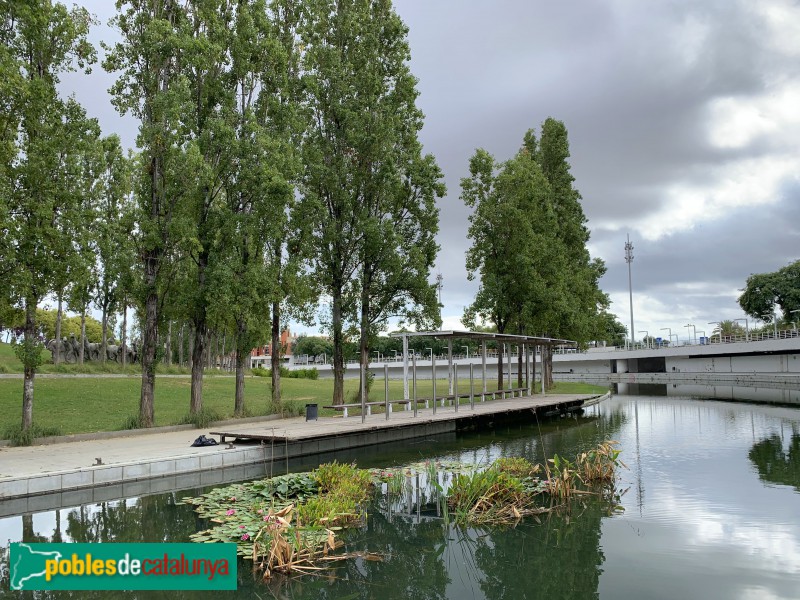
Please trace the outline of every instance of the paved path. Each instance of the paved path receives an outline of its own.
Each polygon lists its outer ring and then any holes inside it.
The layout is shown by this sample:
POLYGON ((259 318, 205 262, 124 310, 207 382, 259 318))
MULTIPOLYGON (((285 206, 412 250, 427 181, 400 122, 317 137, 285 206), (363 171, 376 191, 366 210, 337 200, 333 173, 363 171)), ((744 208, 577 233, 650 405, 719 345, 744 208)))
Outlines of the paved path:
MULTIPOLYGON (((137 433, 128 436, 99 439, 56 443, 30 447, 0 447, 0 509, 3 500, 28 498, 86 490, 95 495, 106 493, 103 486, 122 485, 121 497, 146 493, 146 489, 135 487, 134 482, 160 481, 198 472, 204 484, 214 484, 224 468, 241 468, 258 463, 377 444, 456 430, 456 421, 497 415, 535 412, 564 403, 580 404, 593 403, 606 396, 570 394, 511 398, 476 403, 474 411, 462 404, 457 414, 452 406, 438 407, 435 416, 432 409, 420 409, 416 418, 411 410, 394 412, 388 421, 383 414, 370 415, 362 424, 360 416, 322 418, 309 423, 302 417, 221 424, 210 429, 232 436, 267 438, 265 443, 208 446, 193 448, 190 443, 200 434, 209 431, 195 429, 176 431, 137 433)), ((30 503, 13 511, 33 510, 30 503)), ((236 475, 239 481, 247 476, 244 471, 236 475)))

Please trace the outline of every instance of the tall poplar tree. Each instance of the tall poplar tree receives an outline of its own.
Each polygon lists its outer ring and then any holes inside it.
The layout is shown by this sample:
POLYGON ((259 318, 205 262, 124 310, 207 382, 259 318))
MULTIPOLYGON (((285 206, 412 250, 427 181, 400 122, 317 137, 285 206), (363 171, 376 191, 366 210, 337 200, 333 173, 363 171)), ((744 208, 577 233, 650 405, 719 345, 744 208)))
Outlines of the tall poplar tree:
POLYGON ((131 176, 132 161, 124 155, 118 135, 114 134, 101 139, 102 169, 96 215, 94 224, 97 248, 97 281, 94 292, 94 304, 101 312, 102 335, 101 342, 101 358, 104 363, 107 357, 109 319, 121 304, 120 291, 125 272, 132 266, 130 232, 131 224, 127 218, 131 193, 131 176))
MULTIPOLYGON (((590 235, 579 192, 574 186, 575 179, 571 172, 568 133, 564 123, 549 117, 542 125, 540 141, 534 151, 534 155, 550 185, 552 200, 557 219, 557 234, 561 244, 561 252, 566 266, 559 322, 550 331, 557 336, 576 340, 581 343, 597 338, 603 330, 603 319, 599 316, 609 304, 609 298, 599 288, 599 281, 606 269, 602 260, 598 258, 592 259, 587 248, 590 235)), ((533 133, 529 132, 528 137, 531 148, 535 145, 533 133)))
POLYGON ((157 354, 159 320, 166 296, 165 289, 169 283, 177 239, 182 235, 186 225, 182 220, 181 204, 194 182, 193 165, 188 165, 183 149, 188 137, 181 117, 192 109, 190 87, 181 66, 187 20, 183 4, 177 0, 116 0, 120 13, 113 22, 123 39, 109 49, 103 66, 110 72, 119 72, 119 77, 111 89, 114 106, 123 114, 130 112, 141 121, 137 143, 141 150, 140 169, 136 176, 136 241, 142 265, 142 274, 137 291, 142 327, 142 346, 139 353, 142 365, 142 383, 139 411, 139 426, 150 427, 154 424, 155 369, 157 354))
POLYGON ((22 415, 22 430, 29 430, 33 420, 34 381, 36 370, 41 361, 41 344, 37 336, 36 305, 54 289, 57 271, 72 251, 68 235, 70 221, 76 217, 75 206, 78 201, 69 168, 76 152, 80 152, 87 131, 92 125, 79 105, 72 100, 63 100, 56 91, 60 75, 68 71, 87 68, 94 59, 94 50, 86 39, 92 18, 83 8, 68 9, 62 4, 44 0, 2 0, 0 4, 0 36, 3 48, 0 52, 0 66, 4 71, 0 88, 0 105, 5 110, 0 119, 0 156, 2 167, 0 187, 7 209, 5 220, 0 216, 0 226, 4 227, 5 294, 9 295, 12 303, 22 307, 25 315, 24 339, 16 349, 24 368, 22 415))
MULTIPOLYGON (((474 302, 465 310, 464 322, 475 328, 479 320, 493 323, 498 333, 531 334, 552 318, 552 312, 557 309, 560 269, 557 240, 554 231, 556 220, 550 197, 550 187, 532 156, 527 142, 514 158, 499 166, 486 150, 479 149, 470 161, 470 177, 462 179, 462 199, 473 211, 468 234, 473 243, 467 254, 468 278, 480 278, 480 286, 474 302)), ((498 387, 503 387, 503 352, 498 352, 498 387)))
MULTIPOLYGON (((333 341, 334 404, 343 404, 344 344, 344 322, 360 304, 359 324, 365 339, 370 322, 378 322, 405 293, 412 289, 420 291, 420 300, 427 292, 412 273, 426 271, 433 250, 426 238, 439 225, 432 202, 441 192, 438 170, 430 159, 422 159, 417 137, 423 117, 416 107, 415 80, 408 69, 407 29, 393 9, 390 0, 312 0, 306 4, 307 20, 299 32, 304 50, 303 70, 309 119, 303 145, 304 173, 302 191, 314 215, 315 272, 325 294, 330 297, 333 341), (419 256, 406 255, 416 263, 406 271, 387 257, 388 249, 379 244, 407 250, 412 242, 401 235, 402 223, 414 222, 424 246, 419 256), (419 212, 412 214, 399 207, 413 200, 419 212), (371 294, 381 288, 390 292, 374 303, 371 294), (390 281, 394 272, 405 279, 399 286, 390 281)), ((366 340, 361 349, 363 361, 366 340)), ((409 227, 409 237, 416 236, 409 227)))

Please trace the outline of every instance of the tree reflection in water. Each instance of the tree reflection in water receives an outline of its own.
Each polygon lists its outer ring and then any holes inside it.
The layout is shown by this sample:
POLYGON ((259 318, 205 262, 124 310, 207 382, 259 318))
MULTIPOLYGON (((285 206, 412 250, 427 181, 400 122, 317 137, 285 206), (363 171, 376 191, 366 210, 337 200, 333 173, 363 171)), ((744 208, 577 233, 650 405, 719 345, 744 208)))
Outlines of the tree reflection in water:
POLYGON ((794 433, 790 438, 788 450, 784 451, 784 445, 781 437, 775 434, 754 444, 749 453, 749 457, 756 467, 758 471, 760 479, 765 482, 791 486, 800 492, 800 434, 794 433))

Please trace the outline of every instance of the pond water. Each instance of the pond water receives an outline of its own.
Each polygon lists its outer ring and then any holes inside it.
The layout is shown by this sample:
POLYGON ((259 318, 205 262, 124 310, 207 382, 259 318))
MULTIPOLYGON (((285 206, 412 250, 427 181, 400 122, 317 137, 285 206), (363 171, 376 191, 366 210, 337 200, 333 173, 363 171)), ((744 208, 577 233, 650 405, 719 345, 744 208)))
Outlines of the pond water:
MULTIPOLYGON (((621 511, 615 511, 612 502, 586 498, 573 504, 570 510, 522 522, 515 527, 461 529, 446 523, 415 486, 379 498, 371 508, 365 527, 343 533, 347 551, 376 552, 383 560, 356 559, 340 563, 326 578, 276 579, 268 585, 255 582, 246 563, 240 564, 239 592, 213 592, 215 598, 446 598, 451 599, 584 598, 622 599, 631 598, 764 599, 800 597, 800 412, 797 408, 670 397, 616 396, 580 416, 469 434, 431 438, 373 453, 358 464, 364 467, 396 466, 426 459, 484 464, 500 456, 523 456, 537 462, 556 453, 569 457, 606 439, 618 439, 628 468, 620 473, 621 511)), ((203 491, 190 490, 0 519, 0 540, 19 541, 187 541, 188 535, 208 526, 180 498, 203 491)), ((173 592, 37 592, 37 598, 180 598, 209 597, 209 593, 173 592)), ((8 590, 7 560, 3 557, 2 590, 8 590)), ((5 591, 7 597, 28 597, 5 591)))

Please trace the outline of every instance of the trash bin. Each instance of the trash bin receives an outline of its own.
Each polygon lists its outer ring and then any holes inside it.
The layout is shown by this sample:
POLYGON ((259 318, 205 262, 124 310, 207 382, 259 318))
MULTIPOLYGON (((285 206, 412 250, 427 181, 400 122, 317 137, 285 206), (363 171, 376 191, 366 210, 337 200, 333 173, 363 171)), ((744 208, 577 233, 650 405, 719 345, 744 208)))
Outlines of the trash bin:
POLYGON ((316 421, 318 418, 318 404, 306 404, 306 421, 310 421, 312 420, 316 421))

